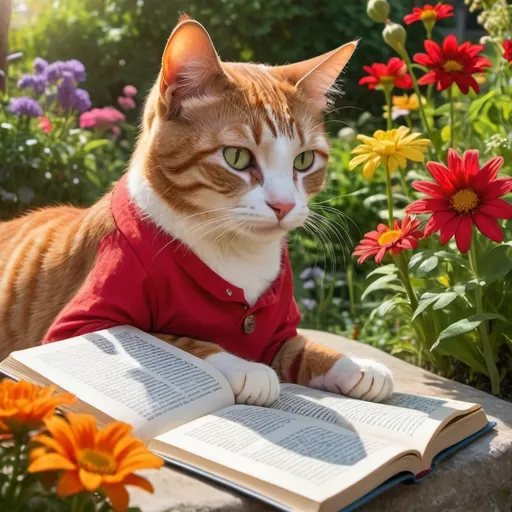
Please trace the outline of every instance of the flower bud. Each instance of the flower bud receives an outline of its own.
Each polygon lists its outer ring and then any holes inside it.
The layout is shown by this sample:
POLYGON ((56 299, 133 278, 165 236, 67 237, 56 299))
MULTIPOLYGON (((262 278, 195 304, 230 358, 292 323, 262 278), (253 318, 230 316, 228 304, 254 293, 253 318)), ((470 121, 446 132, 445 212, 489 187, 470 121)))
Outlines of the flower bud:
POLYGON ((387 0, 369 0, 366 11, 369 18, 378 23, 384 23, 388 19, 390 11, 390 7, 387 0))
POLYGON ((405 48, 406 32, 403 26, 399 24, 390 22, 385 27, 382 34, 385 42, 401 55, 405 48))

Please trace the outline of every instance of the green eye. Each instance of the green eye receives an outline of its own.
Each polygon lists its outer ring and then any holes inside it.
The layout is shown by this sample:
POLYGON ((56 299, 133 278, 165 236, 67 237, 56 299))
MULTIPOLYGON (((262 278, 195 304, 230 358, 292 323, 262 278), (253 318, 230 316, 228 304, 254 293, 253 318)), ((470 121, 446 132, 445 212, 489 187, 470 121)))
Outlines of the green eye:
POLYGON ((298 171, 305 171, 309 169, 312 165, 314 161, 314 152, 310 150, 301 153, 295 158, 294 163, 294 168, 298 171))
POLYGON ((234 147, 225 147, 223 151, 223 155, 226 162, 235 170, 242 171, 246 169, 251 165, 252 161, 252 156, 250 151, 244 148, 234 147))

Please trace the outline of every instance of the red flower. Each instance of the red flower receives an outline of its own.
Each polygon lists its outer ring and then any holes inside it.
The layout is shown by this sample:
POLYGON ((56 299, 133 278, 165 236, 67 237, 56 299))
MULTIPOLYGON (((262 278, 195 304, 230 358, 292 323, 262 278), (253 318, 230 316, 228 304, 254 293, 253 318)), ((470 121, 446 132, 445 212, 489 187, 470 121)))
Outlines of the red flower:
POLYGON ((459 250, 464 253, 470 249, 473 223, 482 234, 496 242, 503 242, 503 233, 497 219, 512 219, 512 205, 499 197, 512 191, 512 178, 495 179, 504 161, 502 157, 491 158, 480 170, 478 158, 480 153, 476 150, 467 150, 461 158, 455 150, 450 149, 448 153, 448 168, 436 162, 427 162, 427 168, 436 182, 417 181, 412 184, 415 189, 428 195, 430 198, 417 200, 406 208, 406 213, 422 214, 423 213, 433 213, 425 227, 425 237, 439 230, 441 243, 445 244, 454 236, 459 250))
POLYGON ((400 224, 396 219, 394 222, 394 228, 392 229, 383 224, 379 224, 376 231, 372 231, 365 234, 363 239, 352 254, 354 256, 360 256, 357 263, 360 264, 370 257, 375 256, 376 263, 380 263, 387 252, 397 254, 407 249, 415 249, 418 245, 417 240, 423 237, 423 232, 417 229, 421 222, 420 220, 413 220, 407 214, 400 224))
POLYGON ((403 21, 408 25, 414 22, 419 21, 430 23, 435 22, 440 19, 451 17, 454 15, 453 6, 439 3, 434 6, 426 4, 422 7, 415 7, 412 13, 405 16, 403 21))
POLYGON ((45 133, 49 133, 53 129, 51 121, 46 117, 42 115, 39 119, 39 125, 41 130, 45 133))
POLYGON ((442 48, 432 40, 426 40, 424 44, 427 54, 419 53, 414 56, 414 61, 419 64, 431 68, 429 72, 419 79, 418 84, 423 85, 437 83, 437 90, 440 91, 448 88, 455 82, 463 94, 468 94, 470 86, 476 93, 480 93, 479 86, 472 74, 485 72, 483 68, 491 66, 490 60, 477 54, 484 49, 483 45, 472 45, 468 41, 459 46, 454 35, 450 35, 445 38, 442 48))
POLYGON ((411 89, 413 84, 411 77, 407 72, 407 68, 403 60, 393 56, 389 61, 387 65, 383 63, 375 63, 370 66, 367 65, 362 68, 370 75, 364 77, 359 80, 359 85, 367 84, 369 89, 372 90, 379 86, 392 88, 395 86, 404 89, 411 89))
POLYGON ((504 51, 503 56, 507 61, 512 63, 512 40, 505 40, 503 43, 503 47, 504 51))

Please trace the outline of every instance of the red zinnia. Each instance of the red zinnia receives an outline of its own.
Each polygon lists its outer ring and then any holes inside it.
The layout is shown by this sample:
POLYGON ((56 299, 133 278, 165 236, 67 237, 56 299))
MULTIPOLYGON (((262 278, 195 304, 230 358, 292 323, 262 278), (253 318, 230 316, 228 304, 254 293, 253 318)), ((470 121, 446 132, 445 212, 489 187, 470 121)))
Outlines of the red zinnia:
POLYGON ((389 60, 388 64, 380 63, 375 63, 370 66, 366 65, 362 68, 370 75, 364 77, 359 80, 359 85, 367 84, 369 89, 372 90, 378 86, 391 88, 394 86, 404 89, 410 89, 413 85, 411 77, 407 72, 407 68, 405 62, 397 57, 394 57, 389 60))
POLYGON ((440 19, 451 17, 454 15, 454 8, 450 5, 438 3, 437 5, 433 6, 429 4, 426 4, 422 7, 414 7, 412 14, 409 14, 404 17, 404 21, 406 24, 410 24, 414 22, 419 21, 430 23, 434 22, 440 19))
POLYGON ((512 178, 495 179, 504 161, 502 157, 491 158, 480 170, 477 150, 467 150, 461 158, 455 150, 450 149, 448 153, 448 168, 436 162, 427 162, 427 168, 436 182, 417 181, 412 184, 415 189, 430 196, 430 198, 417 200, 406 208, 406 212, 416 214, 433 213, 425 228, 425 237, 440 230, 440 239, 443 246, 454 236, 459 250, 464 253, 470 249, 473 223, 482 234, 496 242, 503 242, 503 233, 497 219, 512 219, 512 205, 499 198, 512 190, 512 178))
POLYGON ((414 61, 419 64, 431 68, 429 72, 419 79, 418 84, 423 85, 437 83, 437 90, 440 91, 448 88, 455 82, 463 94, 468 94, 470 86, 477 94, 480 90, 478 84, 472 74, 485 72, 483 68, 491 66, 490 60, 477 54, 484 49, 483 45, 471 45, 470 41, 458 46, 455 35, 450 35, 445 38, 442 48, 432 40, 426 40, 424 44, 427 54, 419 53, 414 56, 414 61))
POLYGON ((354 256, 360 256, 357 263, 360 264, 370 257, 375 256, 376 263, 380 263, 388 251, 395 255, 406 249, 415 249, 418 245, 417 240, 423 237, 423 232, 417 229, 421 222, 420 220, 414 220, 406 215, 401 224, 395 219, 393 230, 383 224, 379 224, 376 231, 372 231, 365 234, 363 239, 352 254, 354 256))
POLYGON ((503 43, 503 47, 504 51, 503 56, 507 61, 512 63, 512 40, 505 40, 503 43))

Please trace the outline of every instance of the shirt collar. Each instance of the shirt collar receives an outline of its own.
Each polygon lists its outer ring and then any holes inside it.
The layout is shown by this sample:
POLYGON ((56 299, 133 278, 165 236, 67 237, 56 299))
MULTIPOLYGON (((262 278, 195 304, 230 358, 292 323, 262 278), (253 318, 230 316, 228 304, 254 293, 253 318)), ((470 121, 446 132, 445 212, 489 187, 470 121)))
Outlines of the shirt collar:
MULTIPOLYGON (((216 273, 209 267, 187 246, 181 240, 173 238, 155 225, 150 219, 144 218, 140 210, 131 197, 128 190, 127 176, 125 174, 114 187, 112 202, 112 211, 117 228, 127 238, 131 239, 149 255, 149 259, 156 264, 162 264, 162 260, 166 258, 173 258, 188 275, 197 282, 199 286, 216 298, 223 301, 241 303, 248 306, 243 290, 231 284, 216 273)), ((276 279, 251 309, 272 305, 278 301, 279 288, 283 278, 284 268, 283 262, 288 256, 286 243, 284 243, 281 259, 281 270, 276 279)))

